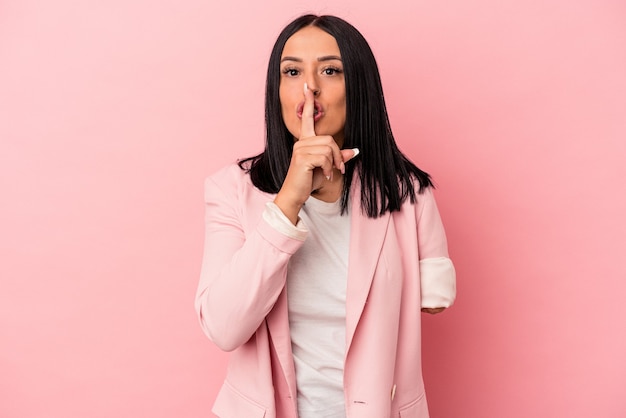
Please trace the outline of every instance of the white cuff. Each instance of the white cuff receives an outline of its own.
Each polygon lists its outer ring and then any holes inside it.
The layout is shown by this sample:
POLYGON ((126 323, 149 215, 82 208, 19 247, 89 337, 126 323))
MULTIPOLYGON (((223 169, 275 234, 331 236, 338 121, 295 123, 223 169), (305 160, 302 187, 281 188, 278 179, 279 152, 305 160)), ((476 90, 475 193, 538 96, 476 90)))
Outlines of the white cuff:
POLYGON ((284 214, 276 204, 272 202, 268 202, 262 215, 264 220, 272 227, 281 233, 291 238, 303 241, 305 240, 308 233, 308 229, 302 220, 298 216, 298 221, 296 225, 293 225, 292 223, 284 214))
POLYGON ((446 308, 452 305, 456 296, 456 275, 454 267, 451 260, 446 257, 440 257, 436 258, 429 258, 420 260, 421 298, 421 308, 446 308))

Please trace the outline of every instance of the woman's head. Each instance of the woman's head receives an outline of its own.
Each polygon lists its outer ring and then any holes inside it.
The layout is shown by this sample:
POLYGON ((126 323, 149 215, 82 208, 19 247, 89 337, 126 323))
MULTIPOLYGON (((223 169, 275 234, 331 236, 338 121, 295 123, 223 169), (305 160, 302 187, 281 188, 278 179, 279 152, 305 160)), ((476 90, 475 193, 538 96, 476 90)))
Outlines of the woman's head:
POLYGON ((346 111, 346 105, 345 82, 341 55, 335 38, 326 32, 314 26, 308 26, 301 29, 291 36, 285 44, 281 55, 279 93, 282 117, 287 129, 294 138, 301 138, 302 117, 305 100, 303 88, 304 84, 313 92, 315 109, 313 117, 316 135, 332 135, 340 147, 343 141, 346 111))
POLYGON ((378 68, 372 52, 364 37, 351 25, 342 19, 332 16, 305 15, 291 22, 280 34, 272 50, 268 68, 266 88, 266 118, 268 147, 275 141, 288 148, 292 146, 294 137, 298 138, 299 120, 297 116, 297 107, 303 99, 302 87, 305 80, 315 90, 319 89, 319 106, 325 113, 316 123, 316 134, 333 135, 341 146, 373 148, 363 137, 364 132, 372 132, 373 125, 384 132, 388 130, 388 123, 378 68), (314 67, 302 68, 302 64, 285 58, 306 58, 308 63, 320 57, 335 57, 340 58, 320 63, 314 67), (317 79, 309 77, 313 69, 317 69, 317 79), (290 74, 284 71, 296 70, 290 74))

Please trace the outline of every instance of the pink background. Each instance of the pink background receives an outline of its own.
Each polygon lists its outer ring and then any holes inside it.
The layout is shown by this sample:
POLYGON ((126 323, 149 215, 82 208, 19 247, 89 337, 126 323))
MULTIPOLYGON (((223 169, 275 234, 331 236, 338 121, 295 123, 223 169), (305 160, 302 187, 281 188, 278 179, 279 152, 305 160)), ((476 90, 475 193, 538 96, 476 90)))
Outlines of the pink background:
POLYGON ((621 0, 496 0, 311 2, 279 0, 251 2, 155 0, 61 1, 3 0, 0 11, 0 417, 206 417, 224 374, 226 358, 202 335, 193 310, 203 237, 202 183, 205 176, 238 157, 261 150, 264 78, 269 49, 282 26, 304 11, 338 14, 355 24, 369 40, 380 64, 392 124, 402 149, 436 178, 438 199, 458 273, 458 304, 443 315, 424 318, 425 375, 433 418, 626 417, 626 237, 626 4, 621 0))

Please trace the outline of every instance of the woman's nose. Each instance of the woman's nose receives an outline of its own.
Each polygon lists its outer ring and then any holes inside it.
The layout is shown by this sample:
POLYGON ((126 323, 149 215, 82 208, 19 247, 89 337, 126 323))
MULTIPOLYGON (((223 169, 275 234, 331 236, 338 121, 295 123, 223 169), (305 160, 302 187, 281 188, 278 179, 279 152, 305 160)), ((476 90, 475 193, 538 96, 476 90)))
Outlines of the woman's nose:
POLYGON ((308 77, 307 83, 308 87, 313 93, 315 97, 319 96, 320 92, 319 84, 318 83, 316 79, 316 77, 308 77))

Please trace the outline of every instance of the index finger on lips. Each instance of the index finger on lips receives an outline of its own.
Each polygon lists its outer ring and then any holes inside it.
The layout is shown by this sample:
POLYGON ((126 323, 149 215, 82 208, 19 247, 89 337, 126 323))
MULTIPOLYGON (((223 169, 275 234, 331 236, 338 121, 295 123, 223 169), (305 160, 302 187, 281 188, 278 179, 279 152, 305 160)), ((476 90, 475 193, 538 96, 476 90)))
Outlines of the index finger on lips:
POLYGON ((313 92, 308 88, 307 83, 304 83, 304 95, 305 99, 302 113, 301 122, 300 139, 312 137, 316 136, 314 125, 314 113, 315 109, 313 92))

